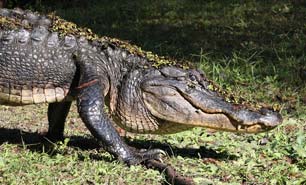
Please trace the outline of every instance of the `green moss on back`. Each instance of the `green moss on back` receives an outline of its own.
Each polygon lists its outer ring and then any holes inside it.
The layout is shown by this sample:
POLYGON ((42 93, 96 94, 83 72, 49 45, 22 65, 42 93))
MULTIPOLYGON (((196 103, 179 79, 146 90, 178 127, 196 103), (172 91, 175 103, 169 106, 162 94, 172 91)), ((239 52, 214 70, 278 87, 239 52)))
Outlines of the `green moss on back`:
POLYGON ((22 25, 22 20, 13 18, 6 17, 0 16, 0 28, 4 30, 12 29, 25 28, 23 27, 28 28, 30 27, 26 27, 22 25))
MULTIPOLYGON (((90 28, 79 28, 76 24, 65 20, 57 16, 53 13, 46 15, 52 22, 48 29, 52 32, 58 32, 60 36, 73 35, 77 37, 84 37, 90 41, 95 41, 103 43, 108 43, 124 49, 128 51, 129 53, 137 55, 145 58, 152 63, 152 66, 157 68, 163 66, 171 66, 173 65, 185 68, 189 68, 189 64, 180 64, 176 61, 162 56, 162 57, 147 51, 143 51, 140 47, 131 44, 125 41, 120 40, 116 38, 112 38, 105 36, 100 37, 96 34, 92 32, 90 28)), ((33 28, 33 25, 26 25, 22 23, 23 20, 21 16, 15 17, 10 17, 0 16, 0 28, 3 30, 13 30, 22 28, 30 30, 33 28)))
MULTIPOLYGON (((76 24, 65 20, 53 14, 49 14, 48 17, 52 20, 52 24, 50 28, 50 31, 57 32, 62 36, 68 35, 71 34, 78 37, 84 36, 87 40, 92 41, 96 41, 104 43, 109 43, 121 48, 125 49, 132 54, 138 55, 139 56, 144 57, 150 62, 152 62, 152 66, 154 67, 167 66, 177 65, 177 61, 169 59, 165 57, 161 57, 157 55, 152 53, 153 52, 144 51, 139 47, 135 45, 133 45, 125 41, 120 40, 116 38, 112 38, 105 36, 100 37, 92 32, 91 29, 78 27, 76 24)), ((181 67, 188 68, 189 66, 185 64, 183 65, 182 63, 181 67)))

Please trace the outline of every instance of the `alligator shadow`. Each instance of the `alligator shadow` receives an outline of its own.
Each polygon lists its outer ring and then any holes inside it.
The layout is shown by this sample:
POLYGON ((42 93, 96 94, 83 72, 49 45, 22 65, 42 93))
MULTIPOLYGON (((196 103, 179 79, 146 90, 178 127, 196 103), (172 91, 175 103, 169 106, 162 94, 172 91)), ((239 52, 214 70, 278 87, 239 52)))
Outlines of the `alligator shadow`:
POLYGON ((216 152, 215 150, 206 148, 202 146, 198 148, 182 148, 174 146, 171 145, 166 143, 162 143, 158 141, 152 140, 137 140, 133 139, 133 141, 126 140, 129 145, 139 149, 144 148, 148 149, 149 148, 158 148, 164 150, 170 156, 178 156, 192 158, 211 158, 223 160, 234 160, 238 158, 236 155, 230 154, 229 153, 225 151, 221 152, 216 152))
MULTIPOLYGON (((196 148, 181 148, 169 145, 169 144, 156 141, 148 140, 141 140, 133 139, 133 141, 126 139, 126 142, 131 146, 139 149, 158 148, 164 150, 170 156, 178 156, 192 158, 211 158, 223 160, 233 160, 237 159, 237 156, 230 154, 226 152, 217 152, 211 149, 208 149, 204 147, 196 148)), ((26 148, 34 152, 38 152, 40 153, 45 152, 52 156, 60 152, 61 151, 57 151, 55 144, 45 139, 42 134, 35 132, 21 131, 23 130, 18 129, 0 128, 0 146, 4 143, 15 144, 21 147, 26 148)), ((74 148, 77 148, 84 151, 89 150, 97 149, 101 149, 101 145, 93 138, 89 138, 82 136, 70 136, 67 146, 74 148)), ((88 156, 93 160, 102 160, 106 161, 111 162, 110 158, 99 155, 95 153, 88 156)), ((83 160, 85 157, 79 154, 79 160, 83 160)))

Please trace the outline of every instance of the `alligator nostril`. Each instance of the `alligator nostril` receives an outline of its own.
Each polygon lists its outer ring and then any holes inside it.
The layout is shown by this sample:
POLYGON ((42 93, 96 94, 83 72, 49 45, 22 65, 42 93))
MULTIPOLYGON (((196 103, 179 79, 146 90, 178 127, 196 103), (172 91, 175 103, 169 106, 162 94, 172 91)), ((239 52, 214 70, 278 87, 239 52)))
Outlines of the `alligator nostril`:
POLYGON ((271 113, 273 111, 268 110, 270 109, 265 108, 261 108, 260 111, 261 114, 267 115, 271 113))
POLYGON ((280 114, 276 112, 272 112, 270 111, 269 113, 264 116, 265 117, 260 118, 260 122, 261 122, 267 127, 271 127, 273 128, 277 126, 282 123, 282 119, 280 114))

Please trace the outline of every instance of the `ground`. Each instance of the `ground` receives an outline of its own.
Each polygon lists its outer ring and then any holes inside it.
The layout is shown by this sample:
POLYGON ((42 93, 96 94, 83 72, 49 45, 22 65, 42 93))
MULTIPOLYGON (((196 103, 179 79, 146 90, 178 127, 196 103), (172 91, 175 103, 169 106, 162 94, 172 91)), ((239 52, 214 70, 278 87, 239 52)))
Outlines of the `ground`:
MULTIPOLYGON (((161 136, 137 135, 126 139, 130 145, 140 148, 158 147, 168 151, 169 157, 164 157, 164 162, 171 164, 181 173, 194 179, 197 184, 306 184, 306 99, 305 76, 306 64, 305 60, 306 26, 304 19, 306 15, 306 5, 301 1, 275 1, 271 2, 257 1, 200 1, 194 0, 173 1, 134 1, 130 2, 120 1, 110 2, 105 0, 97 1, 67 1, 36 1, 26 7, 41 11, 56 10, 57 14, 80 25, 92 28, 95 33, 123 39, 138 45, 147 50, 181 60, 189 60, 205 71, 207 75, 223 88, 246 100, 268 104, 280 111, 284 119, 283 124, 270 132, 255 135, 220 132, 197 128, 177 134, 161 136)), ((47 105, 35 105, 31 106, 17 107, 0 106, 0 143, 0 184, 161 184, 165 178, 156 171, 137 166, 128 167, 114 159, 100 148, 79 119, 74 105, 67 121, 65 142, 51 146, 41 145, 40 134, 47 132, 47 105)))

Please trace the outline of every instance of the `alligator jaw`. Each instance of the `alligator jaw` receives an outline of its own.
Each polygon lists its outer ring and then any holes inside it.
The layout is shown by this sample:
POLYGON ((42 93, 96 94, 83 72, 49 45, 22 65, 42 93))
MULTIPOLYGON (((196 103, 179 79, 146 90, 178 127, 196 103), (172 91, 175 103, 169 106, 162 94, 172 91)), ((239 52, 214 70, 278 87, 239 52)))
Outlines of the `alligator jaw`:
POLYGON ((282 118, 278 113, 267 110, 263 111, 253 111, 241 106, 234 105, 225 101, 216 93, 210 90, 200 81, 192 81, 186 77, 171 78, 163 76, 151 78, 142 83, 141 89, 145 105, 154 117, 161 121, 161 124, 174 123, 197 127, 204 127, 219 130, 234 132, 254 133, 263 132, 273 129, 282 122, 282 118))
POLYGON ((273 129, 277 125, 266 125, 260 122, 252 124, 248 124, 246 125, 239 122, 222 113, 206 113, 199 109, 192 114, 191 112, 190 116, 193 118, 185 124, 192 125, 199 127, 203 127, 218 130, 233 132, 250 133, 257 133, 267 131, 273 129))

